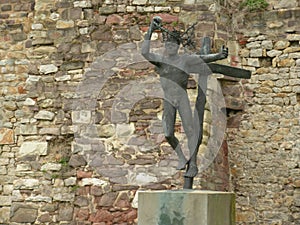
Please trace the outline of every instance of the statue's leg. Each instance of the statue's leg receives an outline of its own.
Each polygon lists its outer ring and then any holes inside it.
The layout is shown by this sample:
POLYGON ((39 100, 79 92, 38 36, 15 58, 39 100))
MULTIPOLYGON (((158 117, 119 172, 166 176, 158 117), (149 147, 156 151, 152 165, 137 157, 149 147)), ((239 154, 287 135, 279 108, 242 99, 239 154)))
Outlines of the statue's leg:
MULTIPOLYGON (((189 100, 187 94, 186 96, 182 96, 178 110, 181 118, 183 127, 188 140, 188 146, 190 154, 190 157, 193 157, 193 155, 197 154, 197 136, 198 138, 197 133, 195 129, 195 126, 192 114, 192 112, 189 100)), ((191 158, 188 163, 188 167, 185 176, 189 177, 193 177, 197 175, 198 171, 197 164, 195 160, 191 161, 191 158)))
POLYGON ((195 106, 194 112, 193 123, 194 129, 193 144, 194 148, 190 149, 190 158, 188 164, 187 173, 186 171, 185 177, 194 177, 198 174, 197 157, 200 144, 201 145, 203 137, 203 125, 205 106, 206 100, 207 78, 207 76, 199 76, 198 85, 198 93, 195 106))
POLYGON ((179 141, 175 136, 174 133, 174 129, 176 117, 176 109, 172 104, 165 100, 164 103, 164 108, 162 121, 163 123, 164 132, 166 139, 171 146, 175 151, 179 159, 178 165, 177 168, 178 170, 182 170, 186 168, 187 160, 184 155, 180 146, 179 141))

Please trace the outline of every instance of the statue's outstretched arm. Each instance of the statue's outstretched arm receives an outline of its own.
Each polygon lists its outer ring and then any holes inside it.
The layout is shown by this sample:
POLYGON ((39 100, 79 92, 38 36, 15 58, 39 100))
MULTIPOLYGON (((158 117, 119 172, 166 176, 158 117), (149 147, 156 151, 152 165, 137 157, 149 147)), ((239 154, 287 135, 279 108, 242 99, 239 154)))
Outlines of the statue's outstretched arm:
POLYGON ((203 55, 199 55, 203 60, 204 62, 208 63, 219 60, 223 59, 228 57, 228 48, 227 48, 223 46, 220 52, 219 53, 211 54, 203 55))

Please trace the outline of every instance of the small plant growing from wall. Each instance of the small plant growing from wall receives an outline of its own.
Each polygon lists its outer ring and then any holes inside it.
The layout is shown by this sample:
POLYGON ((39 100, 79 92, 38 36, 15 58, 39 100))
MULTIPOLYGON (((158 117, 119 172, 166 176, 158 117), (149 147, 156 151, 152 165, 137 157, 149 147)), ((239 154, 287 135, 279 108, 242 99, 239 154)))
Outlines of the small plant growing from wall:
POLYGON ((261 11, 265 9, 266 9, 269 4, 265 1, 267 0, 245 0, 240 4, 241 8, 246 8, 250 11, 252 12, 255 11, 261 11))

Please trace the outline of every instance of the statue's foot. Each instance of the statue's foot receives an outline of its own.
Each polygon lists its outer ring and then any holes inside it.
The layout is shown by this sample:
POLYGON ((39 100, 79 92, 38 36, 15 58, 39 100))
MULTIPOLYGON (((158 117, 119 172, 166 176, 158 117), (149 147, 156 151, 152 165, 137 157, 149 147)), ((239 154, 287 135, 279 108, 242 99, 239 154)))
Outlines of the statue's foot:
POLYGON ((184 176, 187 177, 195 177, 198 173, 198 167, 196 165, 190 164, 189 163, 187 171, 184 176))
POLYGON ((179 170, 185 170, 186 168, 186 166, 188 162, 188 160, 184 159, 178 161, 178 165, 176 169, 179 170))

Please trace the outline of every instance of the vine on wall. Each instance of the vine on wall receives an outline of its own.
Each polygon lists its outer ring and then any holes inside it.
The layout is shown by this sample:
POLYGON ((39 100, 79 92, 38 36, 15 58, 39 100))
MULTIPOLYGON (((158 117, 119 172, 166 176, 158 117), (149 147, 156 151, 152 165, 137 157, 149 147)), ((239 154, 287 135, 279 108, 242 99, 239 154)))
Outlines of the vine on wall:
POLYGON ((252 12, 255 11, 261 11, 266 9, 269 4, 265 1, 267 0, 246 0, 242 2, 240 6, 242 7, 240 8, 245 8, 252 12))

